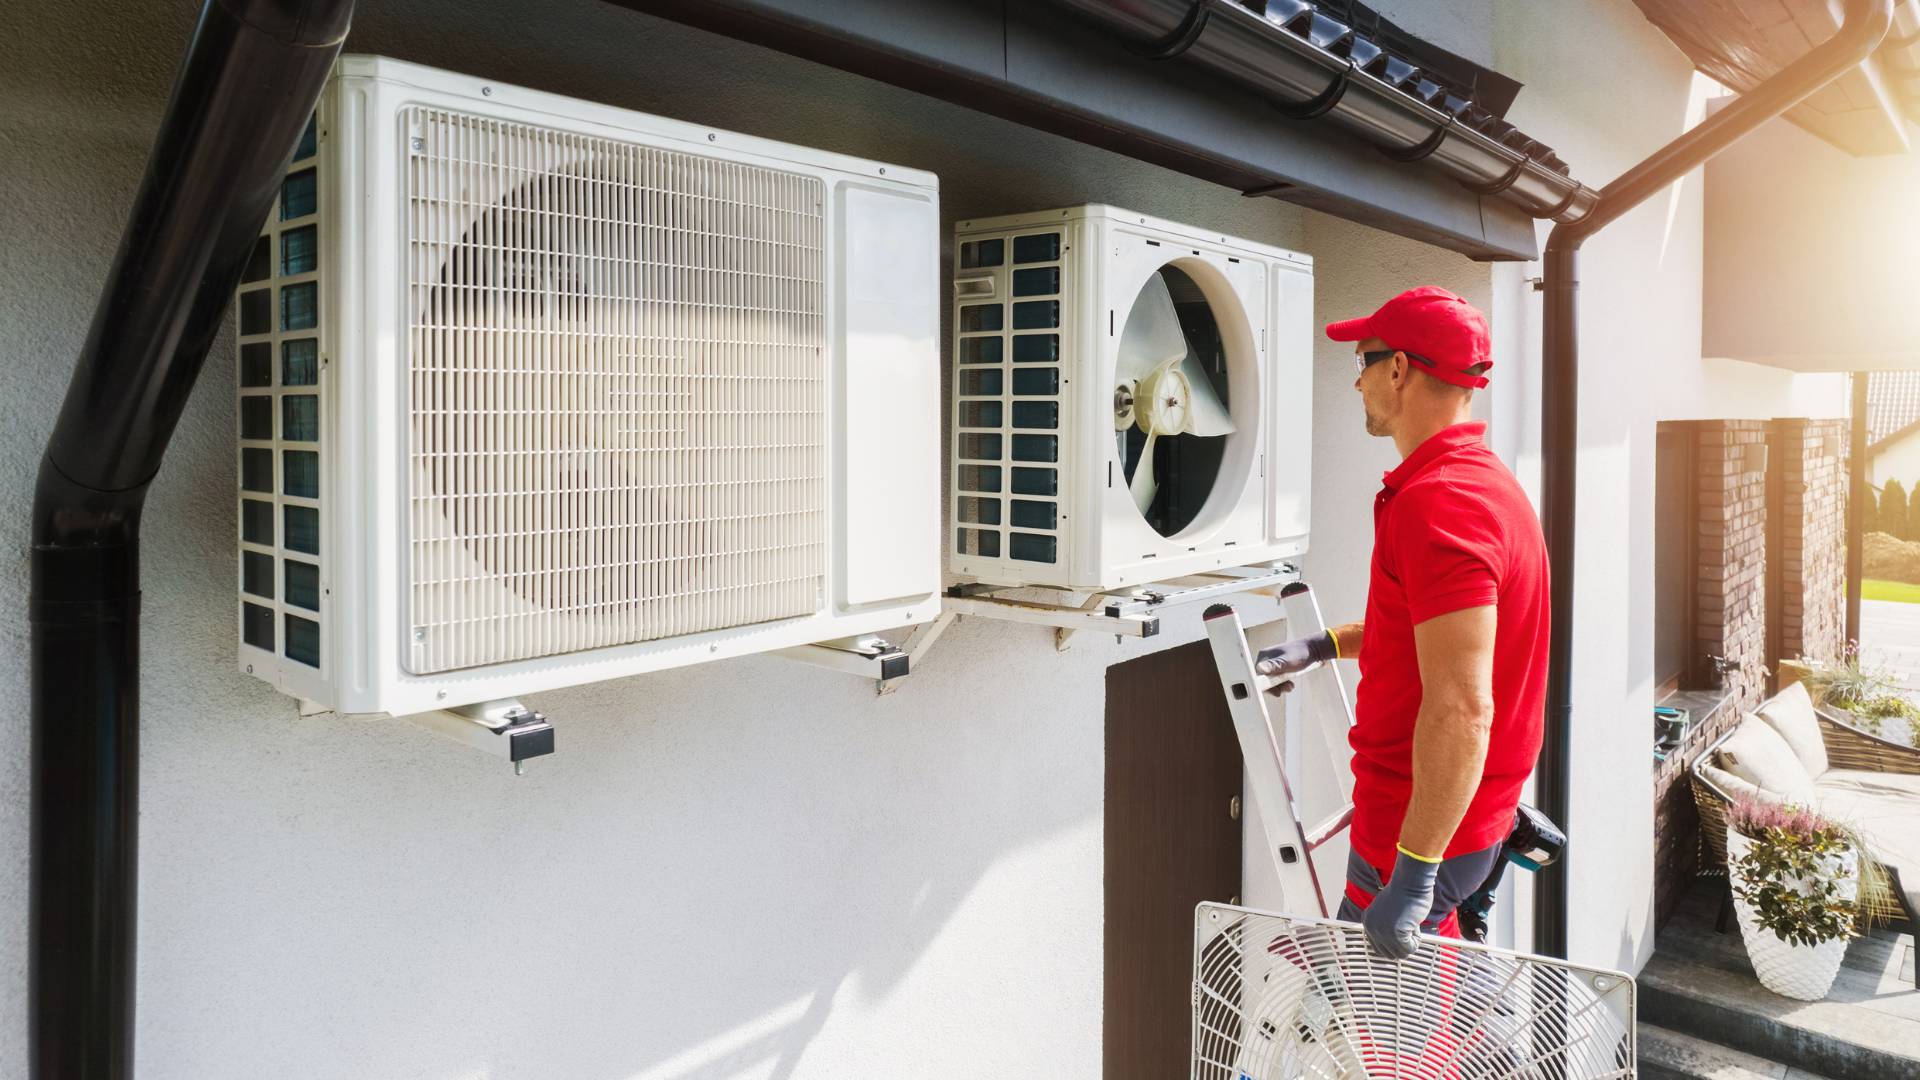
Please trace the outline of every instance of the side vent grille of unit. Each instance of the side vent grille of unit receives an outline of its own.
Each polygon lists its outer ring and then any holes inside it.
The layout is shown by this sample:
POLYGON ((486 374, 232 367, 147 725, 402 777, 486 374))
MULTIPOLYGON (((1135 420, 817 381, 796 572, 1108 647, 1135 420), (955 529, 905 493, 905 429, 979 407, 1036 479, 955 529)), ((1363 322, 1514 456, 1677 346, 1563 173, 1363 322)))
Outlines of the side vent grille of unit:
POLYGON ((408 176, 411 671, 426 673, 651 640, 812 614, 824 593, 826 485, 823 189, 819 180, 749 165, 425 108, 402 115, 411 148, 408 176))
POLYGON ((962 242, 960 272, 993 269, 1003 302, 961 302, 956 315, 954 498, 955 550, 962 555, 1052 564, 1058 560, 1061 398, 1060 337, 1063 265, 1060 232, 1047 232, 962 242))
POLYGON ((310 120, 269 221, 257 242, 238 291, 238 407, 241 639, 246 644, 318 670, 322 665, 320 626, 325 593, 321 585, 321 498, 327 478, 322 477, 320 443, 324 422, 321 393, 319 223, 319 178, 316 124, 310 120))

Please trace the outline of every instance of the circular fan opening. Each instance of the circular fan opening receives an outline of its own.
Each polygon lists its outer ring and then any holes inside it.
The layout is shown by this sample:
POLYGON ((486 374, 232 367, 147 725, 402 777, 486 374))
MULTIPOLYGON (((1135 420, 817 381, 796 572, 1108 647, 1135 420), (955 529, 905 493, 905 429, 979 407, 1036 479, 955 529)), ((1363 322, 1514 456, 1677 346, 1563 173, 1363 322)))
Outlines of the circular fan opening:
POLYGON ((1209 274, 1200 263, 1188 268, 1172 262, 1151 273, 1131 304, 1119 343, 1114 396, 1115 449, 1137 508, 1154 531, 1170 539, 1195 527, 1229 465, 1232 436, 1236 431, 1232 354, 1246 334, 1238 307, 1217 306, 1211 296, 1232 296, 1223 280, 1214 288, 1202 287, 1209 274))

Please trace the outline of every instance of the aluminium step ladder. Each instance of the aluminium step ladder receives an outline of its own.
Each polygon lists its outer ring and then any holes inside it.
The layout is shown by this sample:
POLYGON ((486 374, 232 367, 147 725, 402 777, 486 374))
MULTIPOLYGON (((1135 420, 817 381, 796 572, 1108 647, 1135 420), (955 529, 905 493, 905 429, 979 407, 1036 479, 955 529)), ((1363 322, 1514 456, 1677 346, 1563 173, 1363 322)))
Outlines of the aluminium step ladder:
MULTIPOLYGON (((1330 919, 1312 853, 1347 828, 1352 818, 1352 773, 1338 751, 1346 742, 1353 715, 1336 665, 1320 664, 1284 679, 1260 675, 1237 612, 1224 603, 1206 611, 1205 623, 1245 766, 1246 781, 1281 889, 1279 913, 1208 902, 1195 908, 1191 1080, 1597 1080, 1635 1076, 1635 990, 1631 977, 1615 972, 1458 940, 1426 936, 1413 956, 1397 962, 1371 953, 1358 926, 1330 919), (1285 732, 1274 725, 1268 702, 1298 700, 1302 742, 1315 735, 1337 780, 1341 808, 1311 828, 1303 824, 1295 792, 1288 780, 1285 732)), ((1295 581, 1279 591, 1288 637, 1303 637, 1326 629, 1309 586, 1295 581)))
MULTIPOLYGON (((1339 752, 1347 743, 1352 714, 1341 676, 1334 664, 1319 664, 1283 680, 1261 675, 1255 670, 1255 651, 1247 640, 1236 611, 1225 603, 1208 607, 1204 621, 1246 767, 1246 783, 1264 829, 1282 892, 1283 905, 1289 910, 1329 914, 1311 853, 1344 830, 1351 821, 1353 774, 1339 752), (1338 784, 1340 809, 1310 829, 1303 826, 1297 800, 1288 779, 1283 735, 1270 720, 1267 702, 1282 700, 1275 694, 1297 696, 1304 725, 1301 742, 1317 733, 1325 765, 1338 784)), ((1295 581, 1278 591, 1289 637, 1310 636, 1326 629, 1309 585, 1295 581)))

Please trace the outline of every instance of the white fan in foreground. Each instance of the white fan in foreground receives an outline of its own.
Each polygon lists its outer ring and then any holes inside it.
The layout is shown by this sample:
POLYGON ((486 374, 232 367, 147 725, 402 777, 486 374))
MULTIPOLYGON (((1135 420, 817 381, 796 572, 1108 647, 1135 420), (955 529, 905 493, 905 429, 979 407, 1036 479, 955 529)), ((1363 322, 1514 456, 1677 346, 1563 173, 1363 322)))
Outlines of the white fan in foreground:
POLYGON ((1163 276, 1155 273, 1142 289, 1123 329, 1116 366, 1115 419, 1119 453, 1124 464, 1127 426, 1136 426, 1147 436, 1128 486, 1138 508, 1144 515, 1158 492, 1153 470, 1155 442, 1159 437, 1186 434, 1217 438, 1236 431, 1231 415, 1190 350, 1163 276))
POLYGON ((1358 925, 1203 902, 1196 911, 1191 1080, 1631 1080, 1635 1075, 1635 987, 1625 974, 1453 940, 1425 937, 1415 955, 1403 961, 1386 960, 1370 952, 1358 925))

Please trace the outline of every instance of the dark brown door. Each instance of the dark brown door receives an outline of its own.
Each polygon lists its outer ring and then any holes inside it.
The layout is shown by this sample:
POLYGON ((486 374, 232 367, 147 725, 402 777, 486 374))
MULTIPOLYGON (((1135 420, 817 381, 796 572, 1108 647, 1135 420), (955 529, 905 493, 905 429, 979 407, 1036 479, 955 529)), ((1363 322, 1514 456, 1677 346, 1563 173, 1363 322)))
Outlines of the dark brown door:
POLYGON ((1107 678, 1105 801, 1105 896, 1104 1075, 1107 1080, 1161 1080, 1188 1075, 1193 913, 1202 900, 1229 901, 1240 893, 1240 826, 1241 758, 1208 642, 1201 641, 1110 667, 1107 678))

